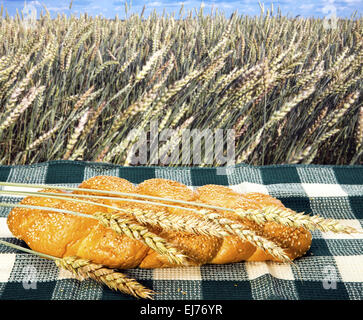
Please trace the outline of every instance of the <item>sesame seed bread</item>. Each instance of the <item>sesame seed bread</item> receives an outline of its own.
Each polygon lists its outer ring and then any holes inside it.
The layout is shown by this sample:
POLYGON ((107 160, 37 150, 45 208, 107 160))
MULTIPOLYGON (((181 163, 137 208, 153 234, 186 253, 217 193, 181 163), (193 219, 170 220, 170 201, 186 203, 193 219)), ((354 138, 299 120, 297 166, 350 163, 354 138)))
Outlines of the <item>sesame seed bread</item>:
MULTIPOLYGON (((7 221, 9 229, 18 239, 24 240, 31 249, 57 257, 76 256, 114 268, 147 268, 170 267, 177 266, 166 258, 153 250, 140 241, 131 238, 126 235, 119 235, 114 231, 103 226, 96 220, 68 214, 41 210, 18 208, 13 208, 9 214, 7 221)), ((206 185, 193 190, 178 182, 164 179, 149 179, 136 186, 124 179, 110 176, 97 176, 80 183, 79 188, 105 190, 129 193, 135 193, 181 200, 199 202, 232 209, 257 209, 271 205, 284 208, 283 204, 278 200, 268 195, 257 193, 238 193, 227 187, 216 185, 206 185)), ((193 265, 232 263, 242 261, 253 261, 278 260, 249 242, 232 235, 221 238, 215 236, 191 234, 168 231, 153 227, 151 231, 159 235, 189 257, 189 263, 193 265)), ((280 225, 274 222, 268 222, 262 225, 258 225, 254 222, 241 218, 231 211, 219 211, 222 217, 245 224, 258 235, 266 238, 274 242, 283 249, 292 260, 301 256, 310 248, 312 238, 310 232, 302 228, 295 228, 280 225)), ((51 199, 32 196, 22 199, 21 204, 26 204, 64 209, 92 215, 97 212, 111 212, 109 208, 67 200, 51 199)), ((182 216, 189 215, 194 216, 198 214, 186 210, 132 202, 102 199, 91 199, 95 202, 123 208, 146 208, 150 210, 160 210, 182 216)), ((74 194, 93 194, 89 192, 74 191, 74 194)), ((50 192, 65 193, 59 190, 46 189, 50 192)))

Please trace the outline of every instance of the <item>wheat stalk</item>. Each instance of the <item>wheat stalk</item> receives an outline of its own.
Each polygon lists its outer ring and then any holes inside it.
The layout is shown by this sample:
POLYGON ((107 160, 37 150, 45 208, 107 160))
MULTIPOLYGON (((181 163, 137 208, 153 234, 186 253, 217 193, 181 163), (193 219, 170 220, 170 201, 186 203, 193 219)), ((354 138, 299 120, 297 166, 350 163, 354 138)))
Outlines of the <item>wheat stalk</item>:
POLYGON ((363 143, 363 106, 361 106, 359 111, 358 122, 356 132, 356 151, 358 151, 362 145, 363 143))
POLYGON ((319 126, 322 122, 326 115, 328 111, 328 106, 325 106, 321 111, 318 117, 313 124, 309 129, 308 131, 308 135, 311 135, 319 126))
POLYGON ((60 126, 62 121, 59 121, 54 127, 42 135, 26 147, 25 152, 26 152, 30 151, 34 149, 38 146, 46 141, 58 130, 60 126))
MULTIPOLYGON (((176 21, 173 16, 158 17, 156 13, 148 20, 134 15, 123 21, 119 19, 107 20, 85 16, 59 17, 52 19, 47 15, 42 16, 33 28, 25 30, 20 14, 15 19, 3 18, 0 35, 0 87, 1 111, 5 111, 2 120, 11 113, 31 87, 45 85, 44 93, 21 118, 13 123, 16 136, 9 129, 2 137, 0 160, 4 163, 11 164, 27 160, 34 162, 62 157, 60 144, 73 133, 72 120, 81 117, 83 106, 94 100, 96 106, 105 103, 104 112, 100 115, 96 134, 90 134, 86 127, 69 159, 94 160, 106 159, 119 164, 127 164, 127 155, 134 142, 129 140, 122 144, 123 149, 114 157, 106 158, 106 153, 121 145, 131 127, 140 123, 147 117, 153 119, 171 111, 169 122, 177 126, 184 117, 179 109, 182 105, 186 113, 199 119, 193 122, 193 128, 205 127, 234 128, 246 134, 239 135, 236 147, 239 151, 237 158, 259 164, 262 158, 265 164, 288 162, 295 157, 298 162, 307 161, 318 152, 320 163, 353 163, 360 158, 361 148, 346 143, 360 136, 351 129, 359 112, 357 99, 338 121, 345 118, 342 134, 334 138, 332 145, 341 147, 337 158, 332 156, 329 144, 319 145, 307 154, 306 144, 330 129, 324 119, 320 122, 318 111, 332 104, 336 105, 352 92, 361 90, 363 45, 360 30, 361 18, 344 19, 339 22, 337 28, 325 33, 321 19, 297 19, 273 15, 267 10, 259 17, 239 16, 235 14, 229 19, 219 14, 203 16, 189 12, 185 18, 176 21), (280 107, 290 101, 306 87, 313 84, 315 88, 311 98, 298 104, 293 113, 289 112, 277 122, 285 120, 288 130, 258 133, 261 126, 261 114, 273 116, 276 111, 285 111, 280 107), (52 127, 59 118, 64 120, 54 145, 48 144, 46 152, 41 143, 33 149, 29 159, 21 157, 23 150, 32 142, 35 124, 40 123, 40 129, 52 127), (126 118, 117 132, 111 133, 112 120, 142 98, 146 100, 134 107, 132 119, 126 118), (175 64, 170 74, 156 94, 147 96, 151 91, 155 81, 159 82, 167 64, 163 59, 167 53, 175 64), (273 139, 274 134, 278 136, 278 145, 264 139, 273 139), (259 154, 257 148, 262 140, 264 153, 259 154), (96 90, 87 97, 82 96, 92 87, 96 90), (224 61, 219 59, 229 51, 233 52, 224 61), (196 69, 200 74, 190 76, 196 69), (276 151, 270 149, 273 145, 278 147, 276 151), (164 53, 156 56, 164 48, 164 53)), ((329 112, 325 119, 330 120, 335 112, 329 112)), ((37 131, 39 137, 45 132, 37 131)))
POLYGON ((301 93, 292 98, 292 99, 283 105, 280 109, 273 113, 271 117, 264 127, 267 130, 286 116, 297 104, 306 99, 313 93, 315 89, 315 85, 309 85, 301 91, 301 93))
MULTIPOLYGON (((184 265, 187 264, 185 255, 181 253, 164 239, 152 232, 150 232, 148 228, 139 224, 130 217, 117 213, 103 213, 101 212, 90 215, 63 209, 39 206, 28 205, 7 203, 0 203, 0 207, 16 207, 46 211, 51 211, 65 214, 69 214, 85 218, 94 219, 101 223, 104 227, 109 228, 121 235, 125 235, 133 239, 141 241, 150 248, 162 255, 167 257, 172 263, 184 265)), ((56 197, 54 196, 51 198, 62 199, 62 197, 56 197)), ((7 192, 0 192, 4 194, 10 194, 7 192)), ((17 191, 12 194, 19 194, 17 191)))
MULTIPOLYGON (((310 216, 297 213, 289 209, 273 207, 269 206, 258 210, 253 210, 231 209, 223 207, 209 205, 202 203, 161 197, 151 196, 133 193, 124 193, 105 190, 54 186, 50 185, 0 182, 0 186, 37 188, 47 188, 74 191, 98 193, 105 193, 110 196, 102 196, 82 194, 69 194, 68 199, 89 203, 83 200, 72 199, 72 197, 80 197, 87 198, 116 200, 169 207, 182 210, 189 210, 199 214, 204 214, 210 211, 202 211, 189 207, 194 206, 210 209, 234 212, 241 216, 253 219, 255 214, 257 219, 262 219, 265 214, 265 210, 269 214, 264 217, 269 220, 272 217, 277 220, 280 214, 283 219, 288 219, 293 220, 295 216, 298 223, 316 223, 315 228, 321 228, 325 230, 331 226, 333 232, 346 232, 354 229, 345 229, 345 226, 338 225, 337 221, 331 219, 327 219, 317 216, 310 216), (156 200, 160 202, 139 200, 128 198, 119 198, 120 195, 124 196, 156 200), (174 202, 189 206, 184 207, 168 204, 164 202, 174 202)), ((155 221, 158 214, 153 211, 144 210, 136 208, 129 209, 119 208, 95 202, 88 202, 114 210, 120 210, 126 213, 133 215, 135 219, 140 219, 140 223, 150 223, 145 220, 155 214, 155 221)), ((50 196, 61 198, 60 193, 8 191, 2 190, 1 193, 6 194, 10 193, 19 195, 50 196)), ((173 224, 173 217, 167 223, 168 225, 173 224)), ((190 231, 195 227, 190 224, 190 231)), ((160 211, 160 216, 164 215, 164 212, 160 211)), ((190 219, 191 223, 194 220, 190 219)), ((216 217, 212 215, 211 217, 216 217)))
POLYGON ((167 88, 154 107, 153 115, 157 114, 163 107, 167 101, 181 90, 191 81, 197 77, 201 72, 200 70, 193 70, 186 76, 182 79, 177 81, 173 85, 168 88, 167 88))
POLYGON ((139 113, 145 112, 147 109, 153 102, 156 98, 159 90, 167 79, 174 65, 168 61, 166 65, 167 65, 167 69, 162 79, 153 86, 151 90, 150 90, 134 103, 129 106, 125 111, 116 118, 111 128, 111 132, 115 132, 123 125, 125 121, 139 113))
POLYGON ((135 59, 136 59, 139 54, 139 52, 134 52, 124 63, 120 68, 119 70, 119 74, 123 73, 135 59))
POLYGON ((291 260, 282 249, 273 242, 265 238, 258 235, 253 231, 243 224, 223 217, 219 214, 215 212, 211 212, 206 210, 200 210, 200 213, 206 217, 210 220, 219 225, 226 231, 226 234, 235 235, 242 239, 242 240, 247 241, 256 246, 262 249, 267 253, 280 260, 284 262, 291 262, 291 260))
POLYGON ((41 86, 42 87, 34 87, 30 89, 27 95, 23 98, 21 102, 8 116, 0 125, 0 134, 7 128, 11 125, 18 119, 20 115, 24 113, 27 108, 29 108, 32 103, 38 94, 40 94, 44 91, 45 87, 41 86))
POLYGON ((311 151, 313 147, 314 146, 307 146, 306 148, 295 154, 293 154, 289 160, 289 164, 290 163, 294 164, 299 163, 303 160, 310 156, 311 156, 311 151))
POLYGON ((0 244, 25 252, 39 256, 48 259, 53 260, 57 266, 71 272, 75 275, 79 276, 83 279, 90 278, 109 287, 111 289, 119 291, 133 296, 139 298, 151 299, 155 292, 143 286, 134 279, 128 277, 124 274, 112 269, 110 269, 100 264, 93 263, 89 260, 82 259, 75 256, 72 256, 61 258, 31 250, 2 240, 0 240, 0 244))
POLYGON ((248 146, 246 150, 245 149, 239 157, 237 161, 246 161, 252 152, 254 151, 261 141, 263 133, 270 129, 273 125, 281 120, 300 102, 307 98, 313 93, 315 89, 314 85, 309 85, 299 94, 294 97, 289 101, 283 105, 280 109, 274 112, 270 118, 267 123, 262 126, 255 135, 252 143, 248 146))
MULTIPOLYGON (((173 109, 168 109, 166 112, 166 113, 163 117, 158 127, 158 132, 161 132, 166 126, 166 125, 168 122, 173 111, 173 109)), ((179 119, 178 120, 179 122, 179 119)), ((172 124, 171 125, 172 127, 172 124)))
MULTIPOLYGON (((155 251, 169 259, 173 263, 184 265, 188 265, 185 255, 180 253, 164 239, 151 232, 146 228, 136 223, 130 217, 117 213, 110 213, 98 212, 92 215, 84 214, 63 209, 48 207, 7 203, 0 203, 0 206, 7 207, 17 207, 30 209, 51 211, 59 213, 70 214, 86 218, 96 219, 105 227, 113 230, 118 234, 127 236, 133 239, 141 241, 155 251)), ((271 241, 259 236, 253 231, 248 229, 245 225, 222 217, 218 213, 202 210, 198 213, 217 226, 212 233, 208 224, 201 223, 197 226, 185 226, 184 230, 196 234, 206 234, 222 237, 228 235, 235 235, 246 241, 250 242, 280 260, 286 262, 291 260, 286 255, 281 248, 271 241), (202 229, 198 228, 202 225, 202 229)), ((140 219, 145 219, 145 211, 136 211, 135 217, 144 216, 140 219)), ((165 226, 165 221, 170 227, 170 221, 160 220, 157 226, 165 226)), ((134 215, 134 209, 127 212, 134 215)), ((18 194, 16 191, 14 194, 18 194)))
POLYGON ((151 290, 146 288, 135 280, 126 276, 126 275, 115 270, 107 268, 102 265, 94 263, 88 260, 82 259, 73 256, 55 260, 57 266, 72 272, 72 273, 85 278, 90 278, 105 285, 114 290, 118 290, 133 296, 139 298, 151 299, 155 292, 151 290))
MULTIPOLYGON (((85 127, 82 131, 80 136, 78 139, 81 141, 85 141, 87 137, 94 128, 95 125, 100 115, 104 109, 107 102, 103 102, 95 111, 90 111, 90 114, 91 118, 86 122, 85 127)), ((82 158, 83 155, 86 148, 84 145, 80 145, 74 152, 74 154, 78 155, 82 158)), ((71 156, 74 157, 74 155, 71 156)))
POLYGON ((152 69, 157 63, 157 62, 164 54, 167 48, 166 47, 162 47, 162 48, 154 53, 143 67, 135 76, 134 81, 134 85, 139 82, 143 80, 152 69))
POLYGON ((247 210, 239 209, 235 211, 241 218, 246 218, 259 224, 263 224, 270 221, 283 225, 296 228, 302 227, 310 231, 319 230, 324 232, 345 233, 349 234, 358 232, 355 228, 343 225, 338 221, 333 219, 326 219, 316 215, 312 216, 299 213, 293 211, 285 208, 280 208, 272 206, 268 206, 257 210, 251 209, 247 210))
POLYGON ((74 104, 73 110, 76 110, 80 108, 84 105, 85 102, 89 97, 92 93, 94 89, 94 87, 90 87, 80 98, 75 105, 74 104))
POLYGON ((359 91, 354 91, 356 92, 353 92, 346 97, 345 97, 343 101, 334 112, 332 116, 332 119, 329 121, 328 126, 331 127, 335 125, 343 116, 349 109, 353 104, 359 97, 360 93, 359 91))
POLYGON ((138 240, 142 242, 155 251, 160 254, 168 258, 170 262, 181 265, 187 265, 186 256, 178 252, 178 250, 168 243, 165 239, 150 231, 148 228, 137 223, 131 219, 121 214, 117 213, 106 213, 100 212, 92 215, 97 218, 105 227, 110 228, 120 235, 124 234, 133 239, 138 240))
MULTIPOLYGON (((37 69, 36 67, 33 67, 26 75, 18 85, 9 92, 6 94, 11 96, 8 102, 5 107, 6 112, 8 112, 12 111, 15 105, 18 98, 26 88, 31 80, 31 78, 37 69)), ((24 57, 21 61, 20 60, 18 66, 14 65, 12 68, 12 66, 0 72, 0 79, 1 81, 7 78, 13 71, 15 69, 14 73, 18 73, 18 72, 28 61, 30 57, 28 55, 25 59, 24 57)))
POLYGON ((133 216, 134 216, 137 221, 144 224, 149 224, 153 226, 160 227, 165 230, 182 232, 186 233, 202 235, 207 235, 219 237, 223 237, 225 235, 225 231, 217 224, 201 217, 193 216, 184 216, 163 211, 146 210, 135 208, 130 209, 125 209, 122 211, 128 213, 133 216))
MULTIPOLYGON (((160 210, 148 210, 135 207, 128 209, 107 205, 103 203, 92 201, 82 200, 89 198, 92 200, 99 199, 105 200, 116 199, 119 201, 124 201, 136 203, 149 204, 173 208, 185 211, 189 211, 199 213, 199 211, 195 209, 186 207, 182 207, 161 203, 157 203, 148 201, 138 200, 127 198, 113 198, 102 196, 75 194, 64 194, 42 191, 35 192, 25 191, 12 191, 0 190, 0 194, 6 194, 22 196, 30 196, 41 197, 49 199, 56 199, 95 205, 105 208, 114 212, 119 211, 129 217, 135 218, 137 222, 145 225, 149 225, 167 230, 171 230, 195 234, 201 234, 215 236, 219 237, 223 236, 223 231, 215 224, 208 221, 202 217, 190 216, 182 216, 170 213, 160 210)), ((76 213, 68 212, 69 213, 77 215, 76 213)), ((98 217, 92 216, 90 218, 96 218, 98 217)))
POLYGON ((67 144, 65 153, 63 157, 63 160, 65 160, 69 159, 74 148, 78 140, 78 139, 82 132, 87 122, 88 118, 90 114, 90 110, 88 109, 86 109, 79 121, 78 125, 69 140, 67 144))

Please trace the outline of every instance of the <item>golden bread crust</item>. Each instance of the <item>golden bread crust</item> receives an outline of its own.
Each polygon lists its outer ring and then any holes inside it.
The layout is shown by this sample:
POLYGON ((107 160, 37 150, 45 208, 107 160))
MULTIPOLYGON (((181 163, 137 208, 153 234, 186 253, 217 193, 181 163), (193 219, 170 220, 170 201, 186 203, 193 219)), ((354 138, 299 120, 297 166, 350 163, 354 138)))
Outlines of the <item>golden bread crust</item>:
MULTIPOLYGON (((68 214, 34 209, 15 208, 10 211, 7 221, 10 231, 18 238, 24 240, 33 250, 59 257, 75 255, 114 268, 148 268, 171 267, 176 265, 169 262, 167 258, 157 253, 138 240, 132 239, 125 235, 119 235, 110 229, 105 228, 94 219, 89 219, 68 214)), ((108 176, 97 176, 82 182, 79 187, 87 189, 107 190, 128 193, 135 193, 187 201, 201 202, 212 205, 234 209, 257 209, 267 206, 272 206, 284 207, 280 201, 271 196, 259 193, 251 193, 241 194, 227 187, 216 185, 206 185, 193 190, 178 182, 165 179, 149 179, 136 186, 124 179, 108 176)), ((155 228, 151 231, 161 236, 190 258, 190 265, 233 263, 243 261, 255 261, 276 260, 271 256, 248 242, 242 240, 236 236, 228 236, 222 239, 213 236, 189 234, 178 232, 165 231, 155 228)), ((295 228, 282 226, 274 222, 268 222, 261 226, 249 220, 241 218, 232 212, 218 210, 219 214, 226 218, 243 223, 259 235, 273 241, 285 250, 291 260, 301 256, 310 248, 311 240, 311 233, 302 228, 295 228)), ((113 210, 104 207, 71 201, 44 198, 33 196, 22 199, 21 203, 69 210, 91 215, 97 212, 109 212, 113 210)), ((153 205, 139 204, 132 202, 103 199, 92 199, 92 201, 122 208, 141 208, 166 212, 178 215, 195 217, 199 214, 181 209, 153 205)), ((75 194, 101 195, 98 193, 74 191, 75 194)), ((58 190, 47 189, 48 192, 65 193, 58 190)), ((186 205, 172 204, 185 207, 186 205)))

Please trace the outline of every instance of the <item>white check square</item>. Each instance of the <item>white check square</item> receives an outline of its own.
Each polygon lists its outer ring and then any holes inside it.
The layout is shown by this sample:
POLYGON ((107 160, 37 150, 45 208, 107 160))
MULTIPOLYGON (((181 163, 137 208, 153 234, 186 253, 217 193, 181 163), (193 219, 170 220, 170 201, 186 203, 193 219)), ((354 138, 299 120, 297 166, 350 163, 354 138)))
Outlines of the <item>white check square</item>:
POLYGON ((194 266, 196 267, 178 268, 155 268, 153 271, 153 279, 158 280, 202 280, 201 271, 199 266, 194 266))
POLYGON ((269 273, 274 277, 279 279, 288 280, 294 280, 294 276, 289 264, 285 264, 273 262, 246 262, 246 270, 248 274, 248 279, 252 280, 269 273))
POLYGON ((244 182, 243 183, 235 185, 230 185, 229 187, 233 190, 240 193, 245 193, 256 192, 265 194, 269 194, 268 189, 263 185, 254 183, 244 182))
POLYGON ((7 282, 9 279, 15 262, 16 254, 1 254, 0 257, 0 282, 3 283, 7 282))
POLYGON ((305 191, 308 197, 314 198, 315 197, 347 197, 348 195, 342 188, 340 185, 336 184, 323 184, 307 183, 303 183, 301 184, 305 191))
POLYGON ((0 238, 12 238, 14 237, 8 228, 7 222, 7 218, 1 217, 0 220, 0 238))
POLYGON ((336 262, 339 272, 344 283, 345 282, 363 282, 363 256, 361 255, 359 256, 335 256, 334 258, 336 262))

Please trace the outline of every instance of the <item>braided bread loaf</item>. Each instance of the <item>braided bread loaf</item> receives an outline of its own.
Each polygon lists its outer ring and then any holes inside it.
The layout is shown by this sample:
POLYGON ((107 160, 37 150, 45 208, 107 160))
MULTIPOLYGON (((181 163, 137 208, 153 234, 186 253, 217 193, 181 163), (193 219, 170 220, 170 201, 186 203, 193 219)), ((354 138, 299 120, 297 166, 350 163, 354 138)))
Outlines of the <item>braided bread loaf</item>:
MULTIPOLYGON (((109 267, 122 269, 138 267, 143 268, 174 267, 175 264, 140 241, 131 238, 126 235, 121 235, 101 224, 96 220, 62 213, 23 208, 14 208, 9 214, 7 221, 9 229, 16 237, 25 241, 33 250, 58 257, 77 256, 109 267)), ((180 200, 199 202, 231 209, 257 209, 267 206, 285 207, 280 201, 268 195, 257 193, 240 194, 227 187, 215 185, 206 185, 198 188, 194 191, 179 182, 163 179, 149 179, 136 186, 124 179, 110 176, 98 176, 87 180, 80 184, 79 188, 105 190, 128 193, 134 193, 180 200)), ((188 257, 190 264, 198 265, 207 264, 222 264, 243 261, 253 261, 278 260, 263 250, 246 241, 234 235, 229 235, 222 238, 214 236, 171 231, 153 227, 152 232, 161 236, 188 257)), ((242 219, 233 212, 225 211, 218 211, 223 217, 246 225, 257 234, 272 241, 282 248, 290 259, 294 259, 303 255, 309 249, 312 238, 310 232, 303 228, 295 228, 280 225, 274 222, 267 222, 261 226, 247 219, 242 219)), ((22 199, 21 204, 56 208, 69 210, 91 215, 97 212, 109 212, 110 209, 93 204, 89 204, 72 201, 32 196, 22 199)), ((163 211, 177 215, 195 217, 196 213, 180 209, 112 199, 95 199, 91 201, 121 208, 146 208, 150 210, 163 211)), ((102 195, 108 195, 76 190, 73 194, 102 195)), ((59 190, 46 189, 46 192, 65 193, 59 190)))

